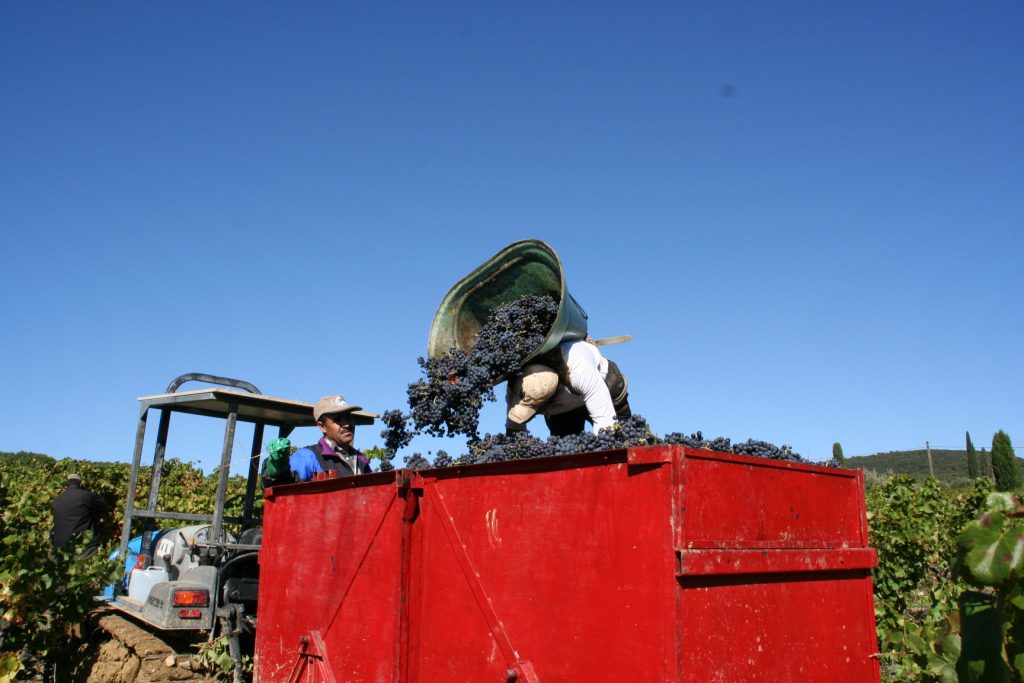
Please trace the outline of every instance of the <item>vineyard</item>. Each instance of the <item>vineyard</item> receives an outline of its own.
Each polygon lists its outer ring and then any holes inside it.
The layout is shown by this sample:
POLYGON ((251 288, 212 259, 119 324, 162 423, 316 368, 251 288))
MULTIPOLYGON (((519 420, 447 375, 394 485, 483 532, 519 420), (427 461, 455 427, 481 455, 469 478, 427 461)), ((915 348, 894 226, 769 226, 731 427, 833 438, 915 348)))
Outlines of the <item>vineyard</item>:
MULTIPOLYGON (((0 454, 0 598, 0 682, 35 679, 44 673, 53 673, 57 680, 71 679, 76 672, 62 669, 87 647, 83 637, 88 613, 96 607, 95 596, 122 574, 123 566, 106 559, 117 548, 123 522, 124 496, 128 488, 131 467, 126 463, 103 463, 65 459, 59 461, 42 454, 0 454), (84 486, 106 500, 112 512, 98 531, 103 541, 100 552, 82 560, 73 560, 74 548, 54 550, 48 537, 52 526, 50 503, 64 487, 66 474, 73 471, 82 476, 84 486)), ((218 474, 205 475, 198 467, 171 458, 163 463, 160 507, 201 514, 213 508, 218 474)), ((230 478, 226 508, 228 515, 241 515, 246 481, 240 477, 230 478)), ((198 665, 206 662, 211 676, 228 667, 215 642, 194 657, 198 665)), ((145 467, 140 475, 138 504, 144 505, 151 472, 145 467)), ((257 515, 261 514, 262 500, 257 501, 257 515)), ((131 535, 141 535, 141 525, 131 535)))
MULTIPOLYGON (((1019 501, 1007 493, 995 493, 989 480, 981 477, 966 487, 948 488, 933 480, 920 482, 898 474, 866 491, 871 544, 879 552, 879 565, 874 575, 876 616, 884 681, 1021 681, 1024 668, 1024 598, 1021 577, 1024 542, 1019 501)), ((31 680, 76 660, 88 614, 95 607, 94 596, 121 572, 118 564, 105 560, 119 538, 130 465, 56 459, 36 453, 0 454, 0 543, 4 544, 0 565, 0 681, 31 680), (60 490, 68 471, 79 472, 86 487, 103 497, 114 511, 101 530, 104 551, 84 560, 72 560, 73 550, 53 551, 50 542, 50 503, 60 490)), ((216 473, 207 475, 191 464, 171 459, 163 464, 160 507, 198 513, 213 506, 216 473)), ((230 483, 226 514, 240 514, 246 482, 235 476, 230 483)), ((216 648, 205 649, 211 679, 218 675, 216 648)), ((139 485, 140 497, 148 491, 148 470, 139 485)))

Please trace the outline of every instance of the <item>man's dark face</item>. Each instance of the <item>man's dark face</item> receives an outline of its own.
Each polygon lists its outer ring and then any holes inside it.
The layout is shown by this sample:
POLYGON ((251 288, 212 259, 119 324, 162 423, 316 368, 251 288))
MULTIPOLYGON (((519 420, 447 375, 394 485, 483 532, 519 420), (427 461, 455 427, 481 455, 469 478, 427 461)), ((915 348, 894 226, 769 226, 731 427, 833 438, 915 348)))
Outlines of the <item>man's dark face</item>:
POLYGON ((351 413, 346 412, 322 416, 318 425, 324 436, 337 445, 349 449, 353 448, 355 428, 355 420, 351 413))

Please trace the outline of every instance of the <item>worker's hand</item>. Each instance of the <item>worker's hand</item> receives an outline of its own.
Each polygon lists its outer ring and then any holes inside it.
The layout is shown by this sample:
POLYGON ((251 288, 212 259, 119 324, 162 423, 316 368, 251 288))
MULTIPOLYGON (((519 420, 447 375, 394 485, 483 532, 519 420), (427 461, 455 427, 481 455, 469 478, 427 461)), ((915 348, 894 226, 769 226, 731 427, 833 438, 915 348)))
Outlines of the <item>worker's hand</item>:
POLYGON ((289 439, 283 437, 274 440, 269 443, 267 447, 268 458, 267 459, 265 473, 267 477, 272 479, 286 475, 289 471, 290 467, 291 444, 289 439))
POLYGON ((526 423, 516 423, 510 420, 506 421, 506 428, 505 430, 506 436, 512 436, 518 433, 527 431, 526 423))

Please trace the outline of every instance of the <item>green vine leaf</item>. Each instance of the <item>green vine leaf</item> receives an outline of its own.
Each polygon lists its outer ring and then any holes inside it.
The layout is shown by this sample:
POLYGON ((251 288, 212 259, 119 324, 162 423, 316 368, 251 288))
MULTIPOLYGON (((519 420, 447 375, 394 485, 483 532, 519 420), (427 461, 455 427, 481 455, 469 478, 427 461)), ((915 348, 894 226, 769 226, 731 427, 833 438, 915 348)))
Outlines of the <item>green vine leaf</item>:
POLYGON ((1024 528, 1014 525, 1007 527, 1005 514, 1000 511, 987 511, 976 521, 968 524, 958 540, 960 547, 966 552, 964 564, 968 578, 978 585, 985 586, 1001 586, 1007 583, 1013 575, 1019 573, 1024 563, 1024 528))
POLYGON ((1020 507, 1020 503, 1011 493, 1005 492, 992 492, 987 497, 985 503, 986 508, 991 511, 1008 513, 1015 512, 1020 507))

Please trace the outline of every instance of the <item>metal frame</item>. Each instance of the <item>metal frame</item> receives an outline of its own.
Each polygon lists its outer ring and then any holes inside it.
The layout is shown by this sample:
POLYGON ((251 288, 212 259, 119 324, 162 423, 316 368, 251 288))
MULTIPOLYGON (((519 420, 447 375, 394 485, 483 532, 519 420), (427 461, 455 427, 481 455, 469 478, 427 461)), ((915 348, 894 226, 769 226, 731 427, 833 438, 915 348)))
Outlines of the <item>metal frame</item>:
POLYGON ((140 409, 128 492, 125 508, 119 557, 124 558, 127 554, 133 520, 140 518, 146 519, 141 553, 151 557, 151 535, 154 527, 153 520, 164 519, 194 522, 209 522, 212 527, 209 546, 216 551, 226 549, 254 549, 255 546, 226 543, 223 527, 225 522, 240 523, 244 530, 254 526, 253 511, 259 476, 259 456, 266 426, 277 427, 279 437, 288 437, 297 426, 314 426, 311 404, 264 396, 255 385, 245 381, 200 373, 188 373, 175 378, 169 385, 165 394, 140 398, 140 409), (172 412, 200 415, 226 419, 214 508, 210 515, 157 510, 162 465, 164 460, 172 412), (255 424, 250 455, 243 518, 223 516, 236 426, 239 420, 255 424), (160 413, 156 443, 152 464, 150 488, 145 509, 136 509, 135 502, 149 413, 156 408, 160 413), (178 389, 189 380, 221 385, 230 389, 211 388, 178 393, 178 389))

